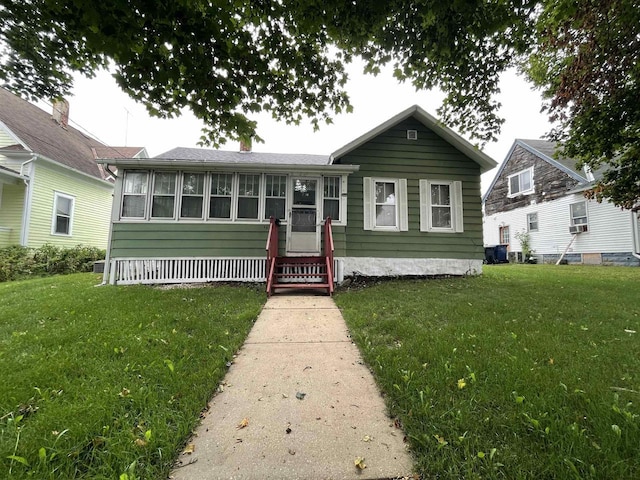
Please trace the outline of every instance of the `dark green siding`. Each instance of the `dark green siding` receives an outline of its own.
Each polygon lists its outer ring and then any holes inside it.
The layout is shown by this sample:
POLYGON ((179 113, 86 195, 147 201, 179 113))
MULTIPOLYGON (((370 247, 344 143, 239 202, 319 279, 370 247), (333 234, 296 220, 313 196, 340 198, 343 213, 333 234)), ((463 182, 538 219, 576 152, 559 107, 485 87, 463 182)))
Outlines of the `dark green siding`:
MULTIPOLYGON (((245 224, 199 223, 179 223, 138 222, 134 223, 115 223, 113 227, 111 256, 116 258, 179 257, 258 257, 266 255, 265 249, 269 226, 267 223, 245 224)), ((345 252, 345 227, 333 227, 336 256, 343 256, 345 252)), ((285 254, 286 226, 281 226, 279 230, 279 239, 280 253, 285 254)))
POLYGON ((467 157, 415 119, 407 119, 339 159, 337 163, 361 165, 359 170, 348 177, 348 225, 346 229, 346 256, 361 257, 481 259, 484 255, 482 235, 482 220, 480 194, 480 166, 467 157), (367 231, 363 230, 363 177, 407 178, 407 191, 409 230, 404 232, 387 232, 367 231), (462 181, 463 192, 464 233, 440 233, 420 232, 419 179, 462 181), (407 140, 407 130, 418 130, 418 140, 407 140))

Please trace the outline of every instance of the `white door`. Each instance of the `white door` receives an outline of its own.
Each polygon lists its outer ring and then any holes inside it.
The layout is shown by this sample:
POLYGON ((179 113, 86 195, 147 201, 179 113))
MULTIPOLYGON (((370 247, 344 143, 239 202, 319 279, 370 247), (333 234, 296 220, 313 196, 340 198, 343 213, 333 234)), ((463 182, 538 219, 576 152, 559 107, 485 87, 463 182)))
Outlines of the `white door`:
POLYGON ((320 239, 321 223, 318 208, 320 194, 319 189, 319 178, 305 177, 291 177, 291 205, 288 213, 287 232, 287 255, 318 255, 320 251, 320 239))

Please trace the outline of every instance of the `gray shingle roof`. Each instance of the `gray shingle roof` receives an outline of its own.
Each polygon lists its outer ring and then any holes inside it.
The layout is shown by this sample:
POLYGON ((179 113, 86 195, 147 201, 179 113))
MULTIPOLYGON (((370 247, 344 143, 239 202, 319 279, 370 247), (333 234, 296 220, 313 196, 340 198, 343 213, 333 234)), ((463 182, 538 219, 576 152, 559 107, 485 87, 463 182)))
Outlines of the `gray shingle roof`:
MULTIPOLYGON (((62 127, 52 119, 51 113, 46 112, 37 106, 11 93, 4 88, 0 88, 0 120, 33 152, 79 171, 101 179, 104 178, 95 160, 95 156, 92 147, 103 150, 108 149, 113 149, 111 156, 118 156, 118 147, 108 147, 71 126, 62 127)), ((25 151, 21 145, 5 147, 4 151, 25 151)))
POLYGON ((194 148, 177 147, 161 154, 154 158, 159 158, 177 160, 196 160, 215 163, 263 164, 304 165, 328 165, 330 161, 330 157, 326 155, 294 154, 286 154, 230 151, 194 148))

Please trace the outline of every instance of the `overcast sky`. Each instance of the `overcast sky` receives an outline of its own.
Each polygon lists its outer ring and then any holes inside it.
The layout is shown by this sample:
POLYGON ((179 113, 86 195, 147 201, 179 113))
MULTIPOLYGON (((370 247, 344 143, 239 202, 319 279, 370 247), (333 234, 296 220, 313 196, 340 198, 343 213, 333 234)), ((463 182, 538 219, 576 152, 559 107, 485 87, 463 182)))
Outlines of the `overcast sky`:
MULTIPOLYGON (((252 145, 255 152, 329 154, 398 113, 416 103, 434 116, 443 96, 439 91, 417 91, 409 84, 399 84, 387 70, 376 76, 360 74, 357 66, 351 70, 347 89, 354 109, 353 113, 336 116, 332 125, 323 126, 315 133, 310 124, 291 126, 274 120, 268 115, 257 116, 259 134, 266 143, 252 145)), ((103 72, 93 79, 78 78, 70 99, 70 120, 73 126, 86 131, 106 144, 114 146, 144 146, 153 157, 175 147, 196 147, 200 136, 201 123, 187 110, 181 117, 169 120, 150 118, 145 109, 121 92, 110 74, 103 72)), ((497 162, 502 162, 515 138, 539 138, 551 128, 545 115, 540 113, 541 97, 521 78, 511 71, 502 78, 500 100, 503 105, 500 114, 506 119, 498 142, 487 144, 483 150, 497 162)), ((483 175, 483 190, 487 188, 497 169, 483 175)), ((239 146, 229 141, 222 149, 236 150, 239 146)))

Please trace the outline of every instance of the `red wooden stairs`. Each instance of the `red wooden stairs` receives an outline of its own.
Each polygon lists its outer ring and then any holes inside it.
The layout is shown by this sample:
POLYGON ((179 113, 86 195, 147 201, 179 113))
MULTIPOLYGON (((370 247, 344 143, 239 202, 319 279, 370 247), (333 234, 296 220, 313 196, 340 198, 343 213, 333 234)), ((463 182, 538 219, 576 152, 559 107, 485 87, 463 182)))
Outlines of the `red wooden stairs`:
POLYGON ((269 296, 279 291, 286 290, 297 290, 304 289, 322 290, 331 296, 334 290, 333 241, 330 216, 324 222, 324 255, 318 256, 278 256, 278 224, 272 217, 266 246, 267 256, 267 263, 266 276, 267 284, 266 291, 269 296))

